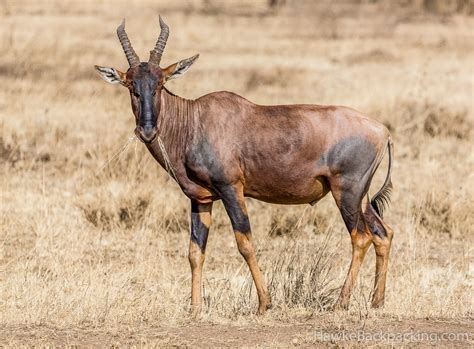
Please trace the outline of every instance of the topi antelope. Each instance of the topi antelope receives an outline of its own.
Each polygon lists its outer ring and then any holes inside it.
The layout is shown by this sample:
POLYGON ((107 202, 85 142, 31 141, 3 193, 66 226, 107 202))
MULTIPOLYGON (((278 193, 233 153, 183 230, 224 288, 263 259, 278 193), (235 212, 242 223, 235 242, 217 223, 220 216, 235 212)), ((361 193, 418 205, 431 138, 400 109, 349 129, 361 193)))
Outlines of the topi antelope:
POLYGON ((267 106, 257 105, 231 92, 214 92, 193 100, 184 99, 172 93, 164 87, 165 83, 184 74, 197 59, 198 55, 180 61, 165 68, 159 66, 169 33, 169 28, 160 17, 161 33, 148 61, 142 63, 129 42, 123 22, 116 30, 130 67, 126 73, 108 67, 94 66, 102 78, 109 83, 122 85, 128 88, 136 124, 135 134, 145 145, 159 164, 172 172, 174 178, 191 202, 191 223, 189 258, 192 274, 191 309, 197 316, 201 309, 202 270, 210 225, 213 202, 221 199, 232 224, 239 251, 247 263, 257 290, 259 304, 257 313, 262 314, 271 306, 270 296, 258 264, 244 197, 249 197, 275 204, 314 204, 331 191, 352 240, 352 259, 348 273, 335 308, 346 309, 361 265, 368 249, 373 243, 376 254, 376 268, 372 307, 380 307, 384 302, 386 276, 393 231, 382 219, 383 210, 388 202, 391 190, 391 175, 393 148, 389 132, 383 125, 362 115, 353 109, 337 106, 305 105, 287 105, 267 106), (387 149, 389 158, 388 173, 381 189, 369 201, 368 192, 372 179, 387 149))

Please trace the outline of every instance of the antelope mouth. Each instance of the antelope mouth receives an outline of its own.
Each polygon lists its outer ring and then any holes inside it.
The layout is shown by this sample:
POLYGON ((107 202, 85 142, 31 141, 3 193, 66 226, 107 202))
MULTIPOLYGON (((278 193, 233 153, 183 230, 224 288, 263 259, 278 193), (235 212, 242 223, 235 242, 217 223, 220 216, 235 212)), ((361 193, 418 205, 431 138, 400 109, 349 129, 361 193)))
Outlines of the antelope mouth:
POLYGON ((137 126, 135 130, 135 134, 143 143, 147 144, 153 142, 156 138, 158 131, 156 127, 154 126, 143 127, 141 126, 137 126))

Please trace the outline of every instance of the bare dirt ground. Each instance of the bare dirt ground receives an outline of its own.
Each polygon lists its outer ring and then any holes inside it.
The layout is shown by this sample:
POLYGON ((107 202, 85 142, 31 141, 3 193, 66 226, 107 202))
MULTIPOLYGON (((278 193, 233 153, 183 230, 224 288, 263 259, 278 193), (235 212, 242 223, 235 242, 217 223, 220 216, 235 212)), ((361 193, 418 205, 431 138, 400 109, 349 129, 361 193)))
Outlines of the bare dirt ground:
MULTIPOLYGON (((0 180, 0 345, 87 346, 280 347, 447 346, 473 346, 474 224, 474 155, 472 151, 474 116, 474 22, 469 1, 427 1, 428 9, 389 1, 288 1, 280 7, 269 9, 267 1, 48 1, 0 1, 0 180), (189 319, 190 275, 187 254, 189 235, 189 203, 178 187, 133 137, 134 122, 128 94, 123 88, 107 85, 93 72, 94 63, 126 70, 126 61, 114 31, 122 18, 127 17, 127 31, 138 54, 145 60, 159 33, 157 14, 162 14, 172 30, 163 59, 164 66, 200 52, 200 58, 184 77, 166 83, 169 89, 182 97, 195 98, 212 91, 230 90, 260 104, 318 103, 351 106, 384 123, 390 129, 395 143, 394 192, 385 220, 395 229, 384 309, 369 309, 375 265, 373 249, 367 255, 348 312, 331 312, 350 263, 350 239, 330 194, 314 207, 269 205, 249 199, 247 203, 261 267, 268 282, 274 306, 264 317, 255 317, 256 296, 247 267, 238 252, 226 212, 220 203, 215 204, 204 272, 204 303, 202 319, 189 319)), ((386 160, 375 178, 371 194, 379 188, 386 174, 386 160)))
POLYGON ((127 328, 105 331, 100 329, 80 328, 61 329, 45 326, 6 327, 0 330, 0 339, 3 344, 15 346, 33 344, 45 346, 79 346, 83 347, 98 346, 140 346, 197 347, 201 348, 218 347, 319 347, 336 346, 351 347, 380 345, 387 346, 405 346, 422 348, 431 345, 455 347, 467 347, 473 344, 472 321, 463 321, 459 322, 425 319, 412 320, 388 319, 377 319, 377 321, 345 321, 339 324, 328 324, 332 315, 321 315, 298 324, 264 324, 240 325, 194 322, 177 326, 148 326, 141 328, 127 328))

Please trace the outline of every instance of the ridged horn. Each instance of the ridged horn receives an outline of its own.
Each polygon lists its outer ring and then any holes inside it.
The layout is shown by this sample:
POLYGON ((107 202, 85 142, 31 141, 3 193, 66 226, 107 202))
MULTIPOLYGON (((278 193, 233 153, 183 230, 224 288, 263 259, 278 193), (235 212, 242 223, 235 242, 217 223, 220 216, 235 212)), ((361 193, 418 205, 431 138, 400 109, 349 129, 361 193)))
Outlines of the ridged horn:
POLYGON ((140 64, 140 60, 138 56, 135 52, 125 31, 125 19, 123 19, 121 25, 119 25, 117 29, 117 33, 118 37, 123 49, 129 64, 131 68, 138 66, 140 64))
POLYGON ((161 57, 165 48, 166 44, 169 34, 169 28, 167 24, 166 24, 163 20, 160 15, 159 18, 160 26, 161 30, 160 35, 153 50, 150 53, 149 63, 155 65, 159 65, 160 61, 161 61, 161 57))

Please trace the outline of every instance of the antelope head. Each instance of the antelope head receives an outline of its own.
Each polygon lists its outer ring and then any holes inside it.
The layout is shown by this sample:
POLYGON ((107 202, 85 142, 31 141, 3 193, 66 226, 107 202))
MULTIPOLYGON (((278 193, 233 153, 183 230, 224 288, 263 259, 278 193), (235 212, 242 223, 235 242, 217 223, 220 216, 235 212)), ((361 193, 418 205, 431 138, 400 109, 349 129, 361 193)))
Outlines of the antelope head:
POLYGON ((95 66, 95 69, 104 80, 112 84, 120 84, 128 88, 130 93, 132 109, 136 120, 136 124, 135 133, 139 139, 145 143, 149 143, 153 141, 158 133, 157 122, 161 108, 161 92, 165 83, 169 80, 176 78, 184 74, 196 60, 200 56, 198 55, 177 62, 165 68, 160 68, 160 62, 169 34, 169 27, 165 24, 160 15, 159 19, 161 30, 159 37, 154 48, 150 53, 150 57, 148 62, 141 62, 134 50, 125 31, 125 19, 117 29, 117 34, 129 64, 128 70, 124 73, 114 68, 109 67, 95 66))

